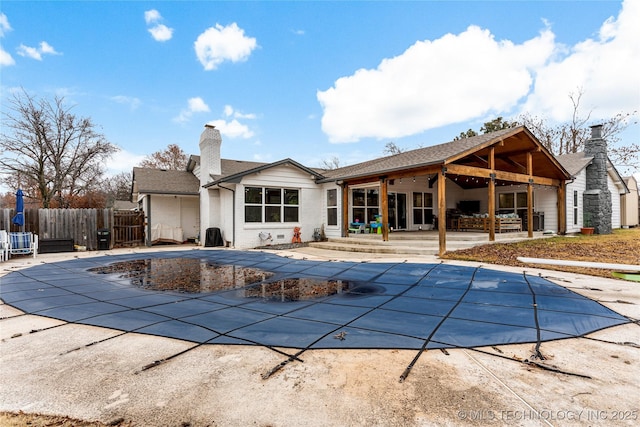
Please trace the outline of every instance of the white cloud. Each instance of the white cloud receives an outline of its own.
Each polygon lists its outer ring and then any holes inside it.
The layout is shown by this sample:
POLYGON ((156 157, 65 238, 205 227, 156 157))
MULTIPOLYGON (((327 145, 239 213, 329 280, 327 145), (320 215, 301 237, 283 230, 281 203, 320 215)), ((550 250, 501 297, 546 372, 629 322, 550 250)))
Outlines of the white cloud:
POLYGON ((218 24, 214 27, 209 28, 199 35, 194 44, 195 51, 198 59, 203 66, 205 70, 215 70, 219 65, 225 61, 237 62, 246 61, 252 52, 257 46, 255 38, 245 36, 244 30, 238 27, 235 22, 226 27, 218 24))
POLYGON ((0 37, 4 37, 5 33, 6 33, 12 30, 7 17, 4 13, 0 13, 0 37))
POLYGON ((60 53, 56 51, 53 47, 45 41, 42 41, 38 47, 32 47, 21 44, 17 49, 17 51, 20 56, 27 57, 40 61, 42 60, 42 54, 59 55, 60 53))
POLYGON ((149 32, 156 41, 164 42, 169 40, 172 38, 173 30, 174 29, 170 28, 163 24, 159 24, 152 28, 148 29, 149 32))
POLYGON ((640 103, 640 84, 636 73, 640 66, 640 27, 636 24, 640 12, 640 1, 624 0, 619 16, 607 19, 602 25, 597 36, 572 46, 560 44, 546 22, 538 35, 520 44, 508 40, 496 41, 490 31, 473 26, 459 34, 447 34, 436 40, 418 41, 397 57, 383 59, 376 69, 361 69, 349 76, 339 78, 330 89, 317 92, 317 98, 323 108, 322 128, 332 142, 350 142, 365 138, 396 138, 417 134, 429 129, 466 121, 484 119, 500 115, 508 117, 523 111, 561 121, 569 119, 573 109, 568 95, 582 89, 581 109, 586 113, 593 110, 592 118, 608 118, 622 111, 631 112, 637 110, 640 103))
POLYGON ((120 150, 112 155, 110 159, 106 162, 105 166, 107 170, 107 175, 112 176, 122 172, 126 172, 130 173, 134 167, 138 165, 147 156, 132 153, 120 148, 120 150))
POLYGON ((225 136, 232 138, 241 138, 246 139, 250 138, 254 136, 254 132, 250 130, 248 126, 239 122, 237 119, 233 119, 230 121, 221 120, 214 120, 208 123, 214 126, 225 136))
POLYGON ((139 98, 126 96, 122 95, 119 95, 111 97, 111 100, 120 104, 130 105, 129 106, 132 111, 133 110, 137 109, 141 104, 141 100, 139 98))
POLYGON ((157 10, 153 9, 149 10, 144 12, 145 23, 150 24, 155 23, 161 20, 162 18, 161 14, 157 10))
POLYGON ((161 23, 163 19, 160 13, 156 9, 152 9, 144 12, 145 22, 149 25, 156 24, 149 28, 148 27, 148 32, 150 33, 154 40, 161 42, 169 41, 172 37, 174 30, 161 23))
POLYGON ((232 106, 228 105, 225 105, 224 110, 224 116, 229 117, 233 116, 234 118, 243 119, 249 119, 251 120, 256 118, 256 115, 252 113, 246 113, 246 114, 235 110, 232 106))
POLYGON ((640 105, 640 80, 637 73, 640 68, 640 28, 637 24, 637 18, 640 14, 640 1, 625 0, 617 18, 611 17, 604 22, 599 31, 597 38, 584 40, 569 49, 566 53, 538 71, 534 90, 522 109, 559 121, 570 120, 573 108, 568 94, 583 91, 580 107, 584 114, 592 111, 592 119, 599 119, 611 117, 622 111, 631 112, 637 110, 640 105))
POLYGON ((332 142, 353 142, 365 137, 392 138, 416 134, 426 130, 513 108, 531 89, 534 69, 543 65, 554 49, 553 35, 547 28, 536 37, 520 45, 507 41, 496 41, 490 31, 471 26, 459 35, 448 34, 434 41, 418 41, 399 56, 383 60, 376 69, 360 69, 351 76, 339 78, 331 89, 317 92, 317 97, 323 108, 322 127, 332 142))
POLYGON ((188 100, 188 108, 181 110, 180 114, 172 120, 177 122, 182 123, 189 121, 194 113, 209 112, 210 110, 209 106, 205 102, 202 98, 198 97, 193 97, 188 100))
POLYGON ((0 66, 10 66, 15 64, 15 61, 11 55, 7 52, 0 46, 0 66))

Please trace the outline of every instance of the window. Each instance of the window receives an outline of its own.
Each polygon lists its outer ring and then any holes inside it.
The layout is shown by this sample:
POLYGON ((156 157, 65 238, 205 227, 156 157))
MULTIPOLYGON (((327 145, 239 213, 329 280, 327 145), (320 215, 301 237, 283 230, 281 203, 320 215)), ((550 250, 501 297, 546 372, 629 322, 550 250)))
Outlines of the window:
POLYGON ((357 221, 365 223, 369 223, 375 221, 375 217, 379 212, 379 196, 378 189, 352 189, 352 203, 353 207, 352 212, 352 221, 356 222, 357 221))
POLYGON ((413 192, 413 218, 414 224, 422 225, 423 224, 433 224, 433 194, 429 193, 413 192))
POLYGON ((576 225, 578 224, 578 191, 574 189, 573 194, 573 224, 576 225))
POLYGON ((260 223, 264 222, 269 223, 298 222, 299 216, 299 190, 295 189, 267 188, 255 187, 245 187, 245 222, 252 223, 260 223))
POLYGON ((503 194, 499 194, 499 209, 508 209, 513 210, 515 206, 514 201, 514 194, 512 193, 501 193, 503 194))
POLYGON ((338 211, 337 207, 338 203, 337 198, 337 189, 331 189, 327 191, 327 224, 330 226, 338 226, 338 211))

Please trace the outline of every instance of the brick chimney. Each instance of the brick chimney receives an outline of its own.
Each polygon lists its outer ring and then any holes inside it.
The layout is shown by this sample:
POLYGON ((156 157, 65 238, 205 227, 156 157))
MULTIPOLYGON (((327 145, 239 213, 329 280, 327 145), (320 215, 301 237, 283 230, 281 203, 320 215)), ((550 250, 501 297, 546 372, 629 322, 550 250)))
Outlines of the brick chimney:
POLYGON ((591 127, 591 137, 585 144, 585 155, 593 158, 592 162, 586 167, 586 190, 583 195, 583 225, 594 227, 595 234, 608 234, 612 233, 612 197, 608 187, 607 172, 608 161, 606 141, 602 137, 602 125, 596 125, 591 127))
POLYGON ((200 137, 199 147, 200 149, 200 182, 202 186, 212 181, 211 175, 221 175, 221 163, 220 150, 222 141, 220 133, 213 125, 207 124, 206 123, 205 128, 200 137))

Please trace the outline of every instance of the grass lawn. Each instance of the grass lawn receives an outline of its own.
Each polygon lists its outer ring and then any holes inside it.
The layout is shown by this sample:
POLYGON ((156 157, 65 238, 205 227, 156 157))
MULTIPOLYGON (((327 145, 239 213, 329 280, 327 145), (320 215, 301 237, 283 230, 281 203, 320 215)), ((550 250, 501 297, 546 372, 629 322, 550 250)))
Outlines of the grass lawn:
MULTIPOLYGON (((476 261, 494 264, 514 266, 525 266, 532 267, 531 263, 526 265, 518 261, 517 257, 549 258, 556 259, 640 265, 640 228, 614 230, 614 234, 604 235, 591 235, 561 236, 543 239, 535 239, 512 243, 502 243, 490 244, 457 251, 447 252, 442 258, 455 260, 476 261)), ((611 278, 613 272, 609 270, 558 266, 535 265, 535 267, 586 274, 611 278)))

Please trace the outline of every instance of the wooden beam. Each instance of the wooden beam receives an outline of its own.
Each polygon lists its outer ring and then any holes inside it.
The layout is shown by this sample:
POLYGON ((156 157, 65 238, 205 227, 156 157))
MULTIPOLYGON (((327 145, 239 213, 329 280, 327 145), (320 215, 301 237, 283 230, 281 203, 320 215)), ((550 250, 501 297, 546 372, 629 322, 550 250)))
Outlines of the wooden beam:
POLYGON ((529 183, 527 186, 527 222, 528 238, 533 238, 533 184, 529 183))
POLYGON ((562 235, 566 234, 566 185, 564 181, 558 186, 557 193, 557 200, 558 222, 558 234, 562 235))
POLYGON ((381 200, 382 220, 382 241, 389 241, 389 228, 388 223, 389 219, 388 208, 388 180, 385 178, 380 178, 380 196, 381 200))
MULTIPOLYGON (((497 170, 494 171, 497 180, 510 181, 520 183, 528 183, 530 178, 534 180, 533 184, 552 186, 559 186, 562 181, 557 179, 535 176, 530 176, 525 174, 521 174, 497 170)), ((448 164, 446 167, 448 173, 460 175, 464 175, 483 178, 491 178, 491 170, 482 168, 452 164, 448 164)))
POLYGON ((495 241, 495 178, 495 174, 493 174, 495 167, 495 149, 493 145, 489 151, 489 155, 488 162, 489 168, 492 173, 489 180, 488 185, 488 198, 489 232, 489 241, 495 241))
POLYGON ((443 256, 446 251, 446 183, 445 181, 446 177, 444 171, 441 171, 438 175, 437 185, 438 203, 438 220, 439 242, 439 256, 443 256))
POLYGON ((349 207, 348 186, 345 182, 341 185, 342 193, 342 226, 341 237, 348 237, 349 222, 348 217, 349 219, 349 207))
MULTIPOLYGON (((533 238, 533 184, 531 178, 527 186, 527 224, 528 238, 533 238)), ((532 152, 527 152, 526 157, 526 171, 529 176, 532 176, 533 172, 532 152)))
POLYGON ((387 180, 394 179, 398 180, 399 179, 410 178, 416 176, 436 174, 441 170, 442 164, 437 164, 435 165, 420 166, 394 171, 389 172, 382 176, 378 173, 370 175, 352 178, 345 178, 344 182, 351 186, 363 184, 369 184, 378 183, 381 179, 386 178, 387 180))

